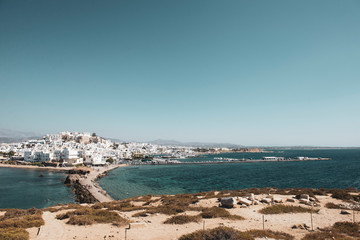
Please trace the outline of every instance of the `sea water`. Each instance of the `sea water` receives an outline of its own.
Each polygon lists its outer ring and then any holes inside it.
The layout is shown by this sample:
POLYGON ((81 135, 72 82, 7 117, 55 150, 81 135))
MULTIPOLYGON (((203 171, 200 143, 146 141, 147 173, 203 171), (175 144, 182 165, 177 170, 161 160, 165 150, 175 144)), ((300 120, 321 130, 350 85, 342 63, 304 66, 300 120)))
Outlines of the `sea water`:
POLYGON ((140 195, 155 194, 169 194, 192 193, 206 191, 216 190, 271 187, 284 188, 297 188, 301 187, 314 188, 344 188, 351 187, 360 188, 360 149, 341 149, 337 150, 276 150, 270 153, 228 153, 213 155, 208 155, 198 158, 193 158, 185 161, 218 161, 215 159, 219 157, 240 159, 245 158, 260 159, 266 156, 273 156, 290 158, 299 156, 314 157, 328 157, 333 160, 327 161, 269 162, 240 163, 193 165, 155 165, 131 166, 119 168, 109 172, 109 176, 102 178, 99 182, 102 187, 112 196, 116 199, 122 199, 140 195))
POLYGON ((34 207, 39 208, 43 208, 61 203, 74 203, 74 195, 69 187, 64 186, 64 182, 62 180, 66 178, 66 174, 64 173, 49 171, 45 170, 12 168, 0 168, 0 208, 20 208, 25 209, 34 207))

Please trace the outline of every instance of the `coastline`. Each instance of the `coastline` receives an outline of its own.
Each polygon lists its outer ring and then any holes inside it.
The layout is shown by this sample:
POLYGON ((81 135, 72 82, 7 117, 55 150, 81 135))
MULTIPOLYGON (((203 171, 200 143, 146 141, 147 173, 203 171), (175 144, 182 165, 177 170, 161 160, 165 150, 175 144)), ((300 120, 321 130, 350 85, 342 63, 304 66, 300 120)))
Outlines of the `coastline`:
POLYGON ((20 165, 0 164, 0 168, 15 168, 19 169, 40 170, 54 171, 67 173, 67 174, 70 179, 70 184, 74 189, 76 199, 87 199, 83 202, 81 200, 80 203, 93 203, 88 199, 96 199, 92 201, 103 202, 109 202, 114 200, 100 185, 97 181, 99 179, 106 175, 106 173, 117 168, 126 166, 126 164, 115 165, 111 166, 101 167, 92 167, 90 173, 85 176, 85 177, 78 174, 71 173, 71 170, 77 169, 73 167, 44 167, 29 165, 20 165), (83 196, 76 196, 81 195, 83 196))
POLYGON ((46 167, 29 165, 13 165, 0 163, 0 168, 16 168, 27 169, 44 170, 59 171, 64 172, 68 172, 68 171, 73 169, 73 167, 49 167, 51 166, 46 167))

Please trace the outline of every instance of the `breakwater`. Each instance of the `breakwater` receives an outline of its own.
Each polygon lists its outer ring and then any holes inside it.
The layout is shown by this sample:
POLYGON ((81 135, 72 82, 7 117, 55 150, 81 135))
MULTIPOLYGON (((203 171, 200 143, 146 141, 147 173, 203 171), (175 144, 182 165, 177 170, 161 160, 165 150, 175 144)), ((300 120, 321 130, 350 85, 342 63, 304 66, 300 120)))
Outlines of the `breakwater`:
POLYGON ((90 168, 78 169, 69 170, 69 174, 65 182, 67 184, 71 186, 74 190, 76 201, 80 203, 84 203, 107 202, 115 200, 97 183, 97 180, 106 175, 108 171, 112 170, 116 168, 125 165, 115 165, 111 166, 95 167, 90 168))

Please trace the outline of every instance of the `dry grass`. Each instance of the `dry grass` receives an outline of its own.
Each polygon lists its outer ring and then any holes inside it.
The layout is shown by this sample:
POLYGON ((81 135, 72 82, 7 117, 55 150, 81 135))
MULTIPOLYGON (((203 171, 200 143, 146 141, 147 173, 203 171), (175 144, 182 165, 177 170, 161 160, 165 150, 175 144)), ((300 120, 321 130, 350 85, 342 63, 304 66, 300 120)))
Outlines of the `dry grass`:
POLYGON ((163 206, 176 206, 187 207, 191 204, 194 204, 198 202, 199 201, 198 197, 192 194, 180 194, 176 195, 168 195, 162 196, 160 200, 163 206))
POLYGON ((107 210, 96 209, 90 208, 82 208, 84 209, 79 209, 74 211, 70 211, 63 214, 58 214, 56 217, 58 220, 69 219, 67 223, 67 224, 76 225, 91 225, 97 223, 111 223, 118 226, 122 226, 128 224, 128 220, 125 219, 121 217, 118 213, 107 210))
POLYGON ((244 232, 239 231, 235 229, 227 227, 220 227, 212 229, 206 230, 201 230, 188 234, 181 236, 178 240, 254 240, 258 238, 271 238, 281 240, 291 240, 295 238, 288 234, 281 232, 275 232, 268 230, 262 231, 264 230, 252 230, 244 232))
POLYGON ((128 212, 138 210, 144 209, 144 207, 140 206, 134 206, 129 200, 123 201, 125 200, 119 200, 121 201, 116 201, 100 203, 97 203, 92 206, 93 209, 100 209, 105 208, 109 210, 115 210, 124 212, 128 212))
POLYGON ((5 215, 0 218, 0 228, 24 228, 39 227, 44 224, 44 220, 42 218, 42 211, 38 209, 33 208, 31 209, 26 210, 18 209, 8 209, 5 214, 5 215))
POLYGON ((19 228, 1 228, 0 231, 0 239, 3 240, 28 240, 29 238, 29 234, 25 229, 19 228))
POLYGON ((265 207, 259 210, 260 213, 265 214, 276 214, 295 213, 309 213, 311 212, 316 213, 320 210, 317 209, 305 208, 306 207, 287 205, 280 204, 278 205, 273 205, 265 207))
POLYGON ((156 213, 168 215, 175 215, 179 213, 182 213, 189 209, 179 206, 159 206, 155 207, 148 207, 147 210, 131 215, 134 217, 145 217, 150 214, 154 214, 156 213))
POLYGON ((49 207, 42 210, 44 211, 48 211, 52 213, 57 212, 63 210, 78 209, 87 208, 79 204, 69 204, 63 205, 65 204, 60 204, 53 207, 49 207))
POLYGON ((164 223, 167 224, 184 224, 192 222, 200 222, 202 218, 201 217, 200 215, 193 216, 187 215, 178 215, 167 219, 164 223))
POLYGON ((238 215, 233 215, 225 209, 217 207, 213 207, 209 208, 205 208, 200 215, 203 218, 224 218, 232 220, 244 220, 244 218, 238 215))
POLYGON ((354 190, 350 189, 332 189, 328 191, 331 195, 331 197, 336 199, 348 201, 352 200, 358 202, 360 200, 360 196, 358 195, 354 195, 349 193, 354 192, 354 190))
POLYGON ((331 209, 339 209, 352 210, 352 209, 345 207, 338 205, 340 204, 335 204, 331 202, 329 202, 325 204, 325 207, 331 209))
POLYGON ((337 222, 330 228, 328 228, 323 231, 306 234, 302 239, 303 240, 319 240, 336 239, 349 240, 360 239, 360 232, 359 234, 360 227, 358 223, 346 222, 337 222))
POLYGON ((188 234, 184 235, 179 238, 179 240, 254 240, 254 238, 252 238, 239 231, 232 228, 224 227, 220 227, 216 228, 207 230, 201 230, 188 234))
POLYGON ((270 238, 280 240, 293 240, 294 238, 292 235, 282 232, 267 230, 251 230, 244 232, 248 235, 254 238, 270 238))

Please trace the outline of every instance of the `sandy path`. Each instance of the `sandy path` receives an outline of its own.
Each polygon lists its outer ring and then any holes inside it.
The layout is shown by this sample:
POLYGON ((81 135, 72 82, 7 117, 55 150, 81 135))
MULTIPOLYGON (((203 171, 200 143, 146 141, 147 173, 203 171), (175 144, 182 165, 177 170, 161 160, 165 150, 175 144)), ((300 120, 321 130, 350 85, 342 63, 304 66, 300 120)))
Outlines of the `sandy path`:
POLYGON ((41 226, 39 235, 34 239, 39 240, 47 240, 52 239, 54 240, 59 239, 64 239, 63 236, 65 231, 64 230, 63 222, 61 222, 55 219, 56 214, 55 214, 48 212, 44 212, 43 214, 43 218, 45 222, 45 226, 41 226))

